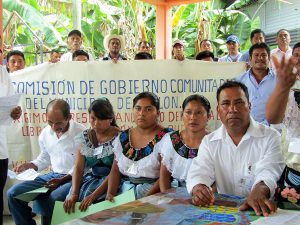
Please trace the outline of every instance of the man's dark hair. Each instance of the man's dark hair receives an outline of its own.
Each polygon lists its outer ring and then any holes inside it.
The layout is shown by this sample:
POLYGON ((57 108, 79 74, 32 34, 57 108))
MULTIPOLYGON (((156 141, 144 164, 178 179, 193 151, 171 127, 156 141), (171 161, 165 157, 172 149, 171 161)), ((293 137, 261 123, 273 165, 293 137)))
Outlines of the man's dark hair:
POLYGON ((23 52, 22 52, 18 50, 13 50, 9 52, 8 53, 6 57, 7 63, 9 61, 10 57, 12 57, 14 55, 18 55, 22 57, 25 63, 25 58, 23 52))
POLYGON ((246 97, 249 104, 249 94, 248 89, 246 85, 238 81, 234 80, 228 80, 220 86, 217 90, 217 96, 216 94, 218 104, 219 102, 219 98, 221 91, 227 88, 233 88, 237 87, 242 89, 245 94, 246 97))
POLYGON ((134 59, 137 60, 149 59, 153 59, 152 55, 146 52, 140 52, 136 54, 134 59))
POLYGON ((82 56, 80 55, 86 56, 89 61, 89 54, 83 50, 76 50, 72 55, 72 59, 74 62, 74 59, 78 56, 82 56))
POLYGON ((300 47, 300 42, 297 42, 293 47, 293 48, 292 52, 293 54, 295 49, 300 47))
POLYGON ((250 59, 251 57, 252 59, 252 54, 255 49, 265 49, 267 52, 269 59, 270 57, 270 49, 268 45, 266 43, 262 42, 263 43, 257 43, 251 46, 249 50, 250 59))
POLYGON ((64 118, 66 119, 69 118, 70 114, 70 108, 69 103, 62 99, 53 99, 55 100, 51 100, 48 104, 46 108, 46 114, 47 114, 50 108, 51 107, 55 104, 59 104, 60 108, 64 118))
POLYGON ((133 107, 135 107, 135 106, 140 99, 142 99, 146 98, 150 99, 151 103, 157 110, 158 112, 160 109, 160 101, 158 97, 153 93, 149 92, 141 92, 143 93, 139 93, 133 100, 133 107))
POLYGON ((290 32, 288 30, 283 28, 284 29, 279 29, 276 34, 276 37, 278 37, 279 33, 282 31, 286 31, 288 33, 290 32))
POLYGON ((76 35, 80 37, 82 37, 82 34, 79 30, 75 29, 71 31, 70 31, 68 35, 68 37, 73 36, 71 35, 76 35))
POLYGON ((265 39, 265 35, 264 31, 263 31, 260 29, 256 29, 252 31, 250 35, 250 39, 252 40, 252 38, 253 38, 255 34, 260 34, 261 33, 265 39))
POLYGON ((203 52, 199 52, 196 57, 196 60, 203 60, 204 58, 208 58, 211 57, 214 61, 214 54, 212 52, 208 51, 201 51, 203 52))

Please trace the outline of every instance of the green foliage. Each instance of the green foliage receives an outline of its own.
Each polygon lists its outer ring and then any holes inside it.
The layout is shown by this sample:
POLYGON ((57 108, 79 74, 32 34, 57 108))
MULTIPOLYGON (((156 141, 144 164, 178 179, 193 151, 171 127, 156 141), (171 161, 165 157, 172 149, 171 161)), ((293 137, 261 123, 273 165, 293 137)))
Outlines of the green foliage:
MULTIPOLYGON (((126 38, 126 54, 129 58, 133 55, 139 41, 142 38, 155 44, 156 11, 154 6, 138 0, 100 0, 96 1, 82 0, 82 30, 84 34, 84 47, 96 57, 105 53, 103 42, 104 36, 115 30, 123 34, 126 38)), ((196 53, 197 40, 199 39, 199 33, 202 32, 215 44, 215 53, 222 55, 226 50, 225 40, 229 34, 236 34, 241 39, 241 50, 248 49, 250 45, 249 37, 251 30, 260 27, 260 21, 258 17, 251 21, 248 16, 237 9, 250 4, 250 0, 238 0, 224 10, 224 1, 218 0, 211 0, 211 1, 194 4, 184 5, 173 7, 173 16, 172 21, 173 29, 172 34, 173 40, 178 39, 184 40, 186 44, 186 55, 189 57, 194 57, 196 53), (207 20, 207 26, 200 26, 203 20, 207 20)), ((3 14, 4 25, 6 25, 9 17, 13 11, 16 11, 39 37, 43 42, 45 52, 55 48, 66 48, 65 41, 68 33, 72 28, 72 18, 71 1, 62 1, 50 0, 46 1, 30 0, 3 0, 3 5, 4 9, 3 14), (44 5, 40 2, 47 2, 44 5)), ((16 32, 12 32, 6 38, 5 42, 10 41, 14 42, 9 44, 15 44, 26 45, 23 51, 33 53, 40 52, 40 45, 26 26, 19 21, 13 24, 11 28, 16 28, 16 32)), ((26 58, 27 64, 34 64, 35 54, 26 54, 26 58)))

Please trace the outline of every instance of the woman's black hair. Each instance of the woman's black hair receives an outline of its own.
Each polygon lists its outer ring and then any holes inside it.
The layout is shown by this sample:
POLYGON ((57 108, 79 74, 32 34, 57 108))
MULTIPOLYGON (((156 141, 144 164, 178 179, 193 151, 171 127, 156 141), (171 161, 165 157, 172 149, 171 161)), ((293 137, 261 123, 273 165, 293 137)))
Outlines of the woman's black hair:
POLYGON ((92 102, 88 110, 89 114, 93 111, 96 117, 101 120, 112 119, 112 121, 111 125, 114 126, 118 127, 116 123, 115 116, 113 109, 113 107, 110 102, 107 98, 98 98, 92 102))
POLYGON ((183 112, 188 103, 192 101, 196 101, 200 103, 205 109, 207 113, 208 114, 209 114, 211 110, 211 106, 209 101, 208 100, 208 99, 201 95, 193 94, 195 95, 191 95, 184 99, 186 100, 183 101, 182 108, 183 112))
POLYGON ((133 107, 135 107, 135 106, 138 101, 139 100, 145 98, 147 98, 151 100, 151 104, 157 109, 158 112, 160 109, 160 103, 159 99, 154 93, 148 92, 143 92, 139 94, 133 99, 133 107))

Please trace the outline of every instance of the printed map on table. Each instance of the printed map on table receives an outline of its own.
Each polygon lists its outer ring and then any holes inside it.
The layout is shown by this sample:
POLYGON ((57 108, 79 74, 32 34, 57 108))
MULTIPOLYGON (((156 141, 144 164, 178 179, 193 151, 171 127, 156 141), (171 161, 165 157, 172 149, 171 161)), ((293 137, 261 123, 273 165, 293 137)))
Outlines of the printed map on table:
MULTIPOLYGON (((191 204, 191 200, 185 188, 178 188, 166 193, 162 193, 151 196, 135 201, 107 210, 93 214, 82 219, 83 224, 87 224, 83 222, 88 222, 94 224, 113 224, 117 225, 130 224, 169 224, 176 224, 180 225, 195 224, 250 224, 250 222, 260 218, 252 211, 239 212, 238 208, 244 199, 235 196, 221 195, 218 194, 215 196, 218 204, 207 208, 203 207, 196 207, 191 204)), ((81 224, 78 220, 76 224, 81 224)))

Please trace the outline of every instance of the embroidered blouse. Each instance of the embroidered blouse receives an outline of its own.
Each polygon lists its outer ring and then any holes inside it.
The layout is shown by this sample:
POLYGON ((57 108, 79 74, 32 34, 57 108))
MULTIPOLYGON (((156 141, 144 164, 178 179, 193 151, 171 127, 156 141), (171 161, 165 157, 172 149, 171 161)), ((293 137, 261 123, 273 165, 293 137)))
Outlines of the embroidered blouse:
POLYGON ((192 162, 192 159, 196 157, 198 153, 198 148, 191 148, 184 143, 180 135, 180 131, 175 131, 168 134, 161 140, 161 144, 160 153, 162 157, 162 162, 167 169, 171 173, 172 177, 180 181, 186 181, 188 171, 192 162))
POLYGON ((119 171, 124 175, 131 177, 137 178, 141 177, 152 178, 158 178, 159 176, 160 165, 158 152, 160 148, 160 141, 165 134, 173 130, 169 128, 164 128, 156 134, 153 140, 152 140, 144 147, 140 149, 136 149, 131 146, 130 139, 129 129, 122 131, 114 143, 114 148, 113 150, 115 154, 115 158, 118 163, 119 171))
POLYGON ((114 137, 110 140, 106 142, 99 144, 97 145, 99 146, 94 146, 88 135, 89 129, 88 130, 84 130, 81 134, 76 137, 75 140, 77 145, 80 149, 80 153, 85 157, 85 170, 87 170, 97 165, 109 167, 111 167, 113 162, 114 157, 113 152, 113 142, 116 138, 117 136, 114 137))

